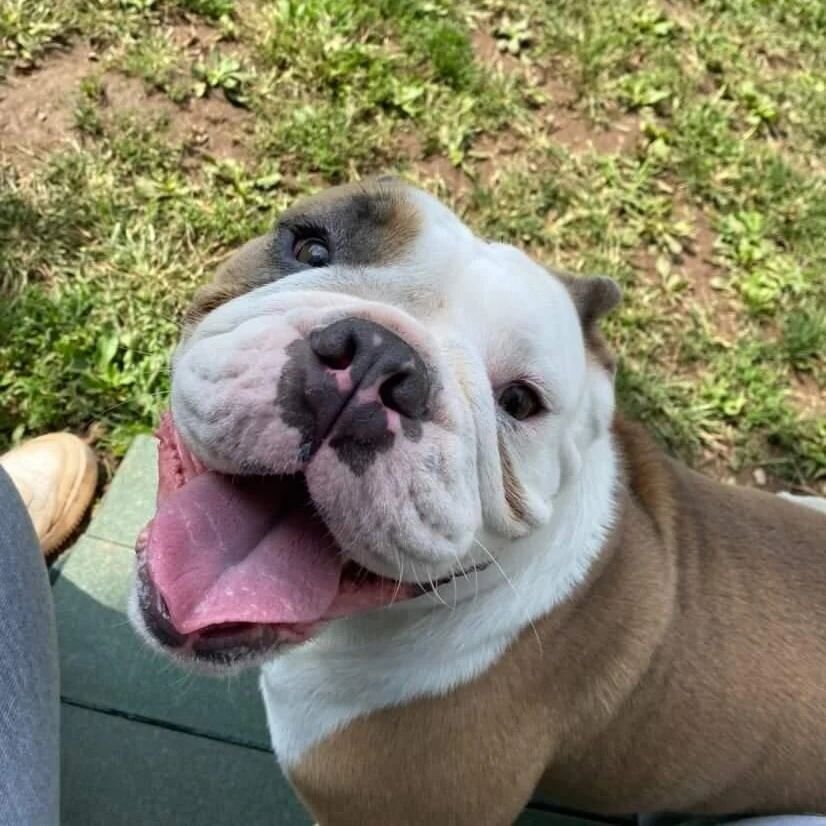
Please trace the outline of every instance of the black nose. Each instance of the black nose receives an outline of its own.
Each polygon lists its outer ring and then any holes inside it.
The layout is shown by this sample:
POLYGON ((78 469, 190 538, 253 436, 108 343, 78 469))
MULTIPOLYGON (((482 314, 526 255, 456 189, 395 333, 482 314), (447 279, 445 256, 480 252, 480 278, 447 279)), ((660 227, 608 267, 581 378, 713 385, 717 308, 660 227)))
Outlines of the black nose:
POLYGON ((321 330, 313 331, 310 336, 310 347, 324 366, 334 371, 344 372, 348 378, 343 386, 367 391, 376 388, 380 405, 412 421, 421 421, 426 415, 431 386, 427 367, 413 348, 390 330, 374 322, 357 318, 345 318, 321 330))
POLYGON ((365 473, 379 453, 391 450, 399 434, 415 441, 421 437, 423 421, 428 418, 432 383, 428 367, 416 351, 392 331, 374 322, 356 318, 345 318, 294 342, 287 348, 288 358, 278 384, 277 402, 287 425, 297 428, 302 435, 301 454, 307 462, 326 440, 342 460, 357 474, 365 473), (393 423, 391 413, 398 414, 399 421, 393 423))

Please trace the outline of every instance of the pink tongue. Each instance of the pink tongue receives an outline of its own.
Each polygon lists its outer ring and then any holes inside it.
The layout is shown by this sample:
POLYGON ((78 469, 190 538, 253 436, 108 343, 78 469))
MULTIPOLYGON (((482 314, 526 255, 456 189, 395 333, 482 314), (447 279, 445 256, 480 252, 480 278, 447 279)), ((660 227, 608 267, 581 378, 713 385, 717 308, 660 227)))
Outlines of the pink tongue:
POLYGON ((337 550, 319 518, 311 510, 288 500, 297 493, 294 479, 235 479, 208 471, 192 479, 173 493, 160 499, 156 516, 149 528, 146 556, 150 576, 166 602, 172 622, 180 633, 190 633, 213 624, 243 622, 273 624, 307 623, 320 620, 337 596, 342 566, 337 550))

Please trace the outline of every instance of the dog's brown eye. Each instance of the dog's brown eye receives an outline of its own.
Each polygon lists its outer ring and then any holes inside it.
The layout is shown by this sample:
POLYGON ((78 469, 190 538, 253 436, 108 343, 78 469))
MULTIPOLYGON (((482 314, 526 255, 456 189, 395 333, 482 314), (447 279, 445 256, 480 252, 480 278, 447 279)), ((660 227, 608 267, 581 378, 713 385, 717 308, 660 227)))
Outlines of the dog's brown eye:
POLYGON ((504 388, 501 392, 498 400, 499 404, 506 413, 513 418, 521 421, 539 413, 542 409, 542 403, 536 391, 528 385, 523 383, 514 383, 504 388))
POLYGON ((309 237, 298 240, 295 244, 293 250, 294 257, 300 262, 311 267, 320 267, 327 266, 330 261, 330 252, 327 243, 318 237, 309 237))

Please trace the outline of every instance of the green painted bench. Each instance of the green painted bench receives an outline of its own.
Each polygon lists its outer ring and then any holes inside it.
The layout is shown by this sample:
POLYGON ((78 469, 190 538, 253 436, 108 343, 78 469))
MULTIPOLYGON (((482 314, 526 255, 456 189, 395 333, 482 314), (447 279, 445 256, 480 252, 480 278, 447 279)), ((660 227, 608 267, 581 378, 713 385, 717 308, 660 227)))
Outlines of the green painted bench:
MULTIPOLYGON (((311 823, 279 771, 269 746, 263 709, 252 673, 223 681, 183 673, 142 646, 125 617, 135 536, 151 515, 155 492, 155 452, 153 439, 142 437, 136 439, 83 537, 52 569, 61 665, 62 729, 61 789, 63 826, 170 826, 187 822, 204 826, 297 826, 311 823)), ((536 804, 523 813, 518 826, 573 826, 601 821, 549 811, 536 804)))

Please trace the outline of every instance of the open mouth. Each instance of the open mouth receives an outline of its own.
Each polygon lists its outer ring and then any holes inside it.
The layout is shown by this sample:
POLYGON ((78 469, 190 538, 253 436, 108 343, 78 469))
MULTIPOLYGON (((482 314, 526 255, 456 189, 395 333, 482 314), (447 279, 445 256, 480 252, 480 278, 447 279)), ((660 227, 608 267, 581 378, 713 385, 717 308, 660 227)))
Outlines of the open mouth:
POLYGON ((221 662, 233 660, 284 644, 306 641, 325 622, 421 595, 421 587, 377 576, 347 559, 314 506, 303 475, 277 476, 229 476, 206 469, 183 445, 168 412, 159 426, 159 487, 156 515, 138 538, 138 599, 147 627, 162 644, 197 658, 221 662))

